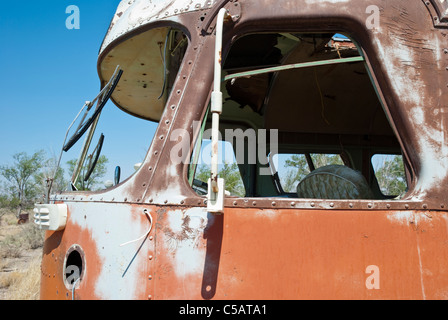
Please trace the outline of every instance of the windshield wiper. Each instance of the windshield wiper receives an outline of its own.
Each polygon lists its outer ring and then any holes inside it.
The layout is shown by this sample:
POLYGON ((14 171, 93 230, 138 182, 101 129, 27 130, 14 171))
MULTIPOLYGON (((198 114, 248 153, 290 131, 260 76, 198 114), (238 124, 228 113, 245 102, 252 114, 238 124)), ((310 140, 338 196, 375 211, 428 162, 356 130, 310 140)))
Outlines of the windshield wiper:
MULTIPOLYGON (((54 179, 59 169, 63 151, 67 152, 72 147, 94 122, 96 122, 101 111, 111 96, 117 85, 122 75, 123 72, 118 65, 115 71, 107 84, 103 88, 93 101, 87 101, 83 106, 75 118, 70 125, 66 133, 62 149, 60 153, 57 165, 53 175, 51 178, 47 179, 47 187, 46 202, 49 203, 50 199, 50 195, 54 179), (75 133, 69 140, 70 141, 66 144, 67 137, 72 127, 85 108, 87 108, 84 113, 82 120, 75 133), (97 108, 92 116, 85 122, 84 121, 89 111, 97 100, 98 100, 97 108)), ((88 145, 90 145, 90 142, 85 144, 84 148, 88 145)), ((85 155, 82 161, 84 163, 85 155)))
POLYGON ((119 81, 123 72, 118 65, 114 74, 110 80, 95 99, 91 102, 86 102, 86 104, 83 108, 87 105, 87 108, 84 113, 83 118, 76 131, 66 144, 64 144, 63 151, 67 152, 81 137, 87 130, 99 115, 105 105, 111 96, 119 81), (90 118, 84 122, 87 115, 96 100, 98 100, 98 104, 94 112, 90 118))

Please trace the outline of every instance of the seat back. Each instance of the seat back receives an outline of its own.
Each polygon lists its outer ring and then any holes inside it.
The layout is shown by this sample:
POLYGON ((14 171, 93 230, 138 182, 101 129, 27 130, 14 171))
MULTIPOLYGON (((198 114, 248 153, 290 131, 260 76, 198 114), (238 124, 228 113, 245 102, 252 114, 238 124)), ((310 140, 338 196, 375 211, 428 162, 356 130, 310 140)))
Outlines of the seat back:
POLYGON ((316 169, 304 178, 297 186, 297 193, 299 198, 328 199, 373 199, 373 194, 368 185, 367 181, 361 173, 343 165, 329 165, 316 169))

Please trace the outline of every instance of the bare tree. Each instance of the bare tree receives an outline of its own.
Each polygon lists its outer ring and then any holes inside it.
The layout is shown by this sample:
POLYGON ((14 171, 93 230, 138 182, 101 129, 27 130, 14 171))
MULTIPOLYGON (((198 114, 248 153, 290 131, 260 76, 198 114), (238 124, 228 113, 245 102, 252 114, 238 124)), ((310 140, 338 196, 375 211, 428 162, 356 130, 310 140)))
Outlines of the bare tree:
POLYGON ((58 166, 58 159, 54 156, 47 159, 43 162, 41 170, 34 176, 35 181, 38 189, 38 193, 44 198, 48 201, 50 196, 49 192, 56 193, 66 190, 68 185, 68 181, 64 177, 64 169, 58 166), (48 189, 51 184, 51 190, 48 189))

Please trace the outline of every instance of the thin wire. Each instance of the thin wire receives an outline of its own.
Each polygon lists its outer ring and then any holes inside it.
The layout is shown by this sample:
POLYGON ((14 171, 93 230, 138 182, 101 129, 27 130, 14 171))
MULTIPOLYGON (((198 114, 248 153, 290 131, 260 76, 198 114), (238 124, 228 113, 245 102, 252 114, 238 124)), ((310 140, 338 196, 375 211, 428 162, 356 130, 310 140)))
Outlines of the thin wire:
POLYGON ((77 283, 80 281, 80 276, 74 283, 72 287, 72 300, 74 300, 74 294, 77 283))
POLYGON ((159 100, 161 99, 165 91, 167 78, 167 67, 166 63, 167 49, 168 48, 167 44, 169 39, 171 35, 171 30, 168 30, 168 32, 166 36, 164 45, 163 54, 162 52, 162 48, 161 44, 159 48, 160 49, 160 53, 162 58, 163 66, 163 84, 162 91, 158 99, 159 100))
POLYGON ((85 103, 72 122, 68 128, 67 132, 66 132, 64 140, 59 156, 57 163, 56 168, 52 177, 50 177, 49 184, 47 187, 47 197, 46 201, 48 204, 50 200, 49 198, 51 191, 54 179, 55 179, 58 169, 59 170, 63 152, 63 148, 67 139, 70 130, 84 109, 84 108, 89 107, 92 103, 93 102, 86 101, 85 103))
POLYGON ((324 101, 321 89, 319 83, 317 75, 316 68, 314 68, 314 72, 316 84, 320 95, 321 105, 321 113, 323 120, 328 124, 326 125, 331 125, 329 121, 326 119, 325 114, 325 108, 324 101))
POLYGON ((137 239, 121 244, 120 247, 136 242, 145 238, 148 236, 152 229, 153 223, 152 217, 148 210, 146 209, 144 209, 144 212, 149 219, 150 221, 150 227, 148 231, 142 236, 137 239))

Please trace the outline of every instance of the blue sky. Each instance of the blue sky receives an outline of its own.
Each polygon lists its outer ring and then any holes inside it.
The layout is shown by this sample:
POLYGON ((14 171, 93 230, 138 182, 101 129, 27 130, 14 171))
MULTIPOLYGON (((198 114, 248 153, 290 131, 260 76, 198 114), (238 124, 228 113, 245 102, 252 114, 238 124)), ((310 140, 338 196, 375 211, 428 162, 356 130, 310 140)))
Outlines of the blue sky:
MULTIPOLYGON (((2 41, 0 48, 0 65, 1 69, 0 82, 0 165, 12 164, 12 156, 19 152, 33 153, 38 150, 44 150, 48 157, 58 157, 69 125, 87 100, 92 100, 100 91, 100 84, 97 72, 98 51, 120 0, 75 0, 29 1, 10 1, 3 3, 0 12, 0 34, 2 41), (70 16, 65 10, 72 5, 76 5, 80 12, 80 29, 68 29, 65 22, 70 16)), ((133 165, 142 161, 149 147, 156 128, 155 123, 135 118, 125 113, 109 102, 103 110, 91 150, 93 148, 100 134, 104 132, 105 138, 102 154, 109 158, 108 172, 104 180, 113 180, 113 173, 116 165, 121 166, 123 179, 134 172, 133 165)), ((78 158, 83 138, 68 152, 63 154, 61 165, 65 170, 67 160, 78 158)), ((66 169, 67 178, 71 175, 66 169)))
MULTIPOLYGON (((0 103, 0 165, 12 163, 12 155, 23 151, 30 154, 42 148, 49 156, 58 156, 68 127, 86 100, 92 100, 100 90, 100 84, 97 72, 97 63, 98 51, 120 0, 79 0, 59 1, 10 1, 3 3, 0 13, 0 34, 2 41, 0 48, 0 64, 1 68, 0 85, 1 98, 0 103), (66 13, 66 8, 71 5, 76 5, 80 11, 80 29, 66 29, 66 19, 71 15, 66 13)), ((124 176, 132 173, 133 164, 142 161, 150 144, 156 127, 154 123, 133 118, 120 110, 111 101, 106 106, 101 116, 97 134, 105 133, 103 152, 110 160, 108 174, 104 179, 112 179, 114 165, 121 165, 124 176)), ((78 157, 83 140, 80 140, 68 153, 64 153, 62 160, 63 167, 67 161, 78 157)), ((96 136, 91 144, 96 144, 96 136)))

